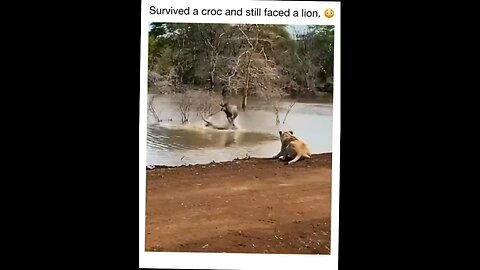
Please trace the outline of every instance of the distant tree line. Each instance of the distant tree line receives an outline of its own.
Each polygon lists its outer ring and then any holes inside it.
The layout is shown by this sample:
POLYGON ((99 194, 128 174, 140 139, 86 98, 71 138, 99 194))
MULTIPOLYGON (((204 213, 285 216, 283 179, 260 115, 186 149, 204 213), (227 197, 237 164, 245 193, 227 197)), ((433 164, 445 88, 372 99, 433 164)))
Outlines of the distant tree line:
POLYGON ((334 30, 333 26, 309 26, 307 33, 297 34, 292 38, 285 25, 236 24, 201 24, 151 23, 149 32, 148 73, 149 92, 163 92, 167 91, 180 92, 193 88, 221 93, 223 97, 238 95, 243 97, 242 107, 246 108, 248 96, 257 95, 269 98, 286 95, 295 96, 308 95, 320 92, 333 92, 333 52, 334 30))

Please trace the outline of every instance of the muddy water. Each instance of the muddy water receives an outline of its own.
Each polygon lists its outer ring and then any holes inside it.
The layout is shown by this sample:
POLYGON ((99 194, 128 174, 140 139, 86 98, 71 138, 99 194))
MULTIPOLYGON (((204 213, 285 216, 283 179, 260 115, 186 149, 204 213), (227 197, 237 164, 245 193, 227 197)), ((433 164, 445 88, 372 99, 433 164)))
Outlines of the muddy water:
MULTIPOLYGON (((216 130, 204 126, 204 122, 194 111, 190 112, 190 122, 182 125, 177 101, 173 96, 157 95, 154 100, 153 105, 161 121, 157 122, 152 113, 148 112, 147 136, 147 165, 166 165, 203 164, 215 161, 225 161, 249 156, 254 157, 271 157, 278 153, 280 146, 278 130, 291 130, 308 144, 313 153, 324 153, 332 151, 332 98, 328 96, 313 100, 297 101, 289 113, 284 124, 283 123, 287 108, 291 104, 292 100, 285 100, 280 103, 280 124, 276 125, 276 117, 266 102, 250 98, 247 111, 241 111, 235 122, 238 127, 238 130, 216 130)), ((209 119, 217 125, 226 125, 227 121, 224 112, 219 112, 209 119)), ((240 101, 234 101, 235 104, 240 105, 240 101)))

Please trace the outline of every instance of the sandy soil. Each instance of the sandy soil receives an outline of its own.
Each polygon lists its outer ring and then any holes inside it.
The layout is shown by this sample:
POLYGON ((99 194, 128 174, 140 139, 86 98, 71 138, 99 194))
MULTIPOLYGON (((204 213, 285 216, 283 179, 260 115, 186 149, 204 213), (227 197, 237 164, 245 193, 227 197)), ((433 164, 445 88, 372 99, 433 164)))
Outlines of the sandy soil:
POLYGON ((282 161, 271 159, 251 159, 201 165, 174 167, 158 167, 147 171, 146 226, 146 251, 195 252, 262 253, 297 254, 301 253, 312 254, 330 254, 331 165, 331 154, 315 155, 310 159, 287 165, 282 161))

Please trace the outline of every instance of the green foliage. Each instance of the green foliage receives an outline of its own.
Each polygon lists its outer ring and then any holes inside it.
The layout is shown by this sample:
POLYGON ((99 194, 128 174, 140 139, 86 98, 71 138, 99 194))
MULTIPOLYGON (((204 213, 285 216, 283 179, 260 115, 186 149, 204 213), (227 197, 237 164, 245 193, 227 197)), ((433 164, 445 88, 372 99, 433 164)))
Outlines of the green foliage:
POLYGON ((222 90, 224 95, 231 93, 238 93, 246 95, 260 94, 264 91, 274 91, 279 88, 283 93, 298 94, 316 91, 330 91, 326 86, 333 78, 333 50, 334 30, 332 26, 310 26, 308 33, 292 38, 285 25, 258 25, 166 23, 152 23, 150 27, 148 60, 149 70, 166 78, 175 85, 195 85, 207 89, 222 90))
POLYGON ((149 35, 155 38, 157 38, 157 37, 165 34, 166 32, 166 24, 164 23, 155 22, 150 24, 150 28, 149 35))

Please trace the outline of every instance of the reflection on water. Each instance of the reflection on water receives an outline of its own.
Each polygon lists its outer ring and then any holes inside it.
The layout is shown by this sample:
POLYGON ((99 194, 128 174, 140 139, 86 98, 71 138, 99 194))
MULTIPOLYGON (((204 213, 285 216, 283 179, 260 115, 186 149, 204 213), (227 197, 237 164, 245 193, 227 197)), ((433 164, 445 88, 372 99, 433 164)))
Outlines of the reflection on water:
POLYGON ((216 130, 201 126, 191 126, 163 127, 160 125, 149 125, 147 135, 147 140, 150 146, 159 150, 188 150, 203 149, 207 150, 212 148, 242 146, 248 147, 254 145, 267 141, 276 140, 276 136, 270 133, 252 132, 244 130, 227 131, 223 130, 216 130))
MULTIPOLYGON (((240 112, 236 122, 239 130, 216 130, 205 127, 202 119, 192 111, 190 118, 190 123, 181 125, 176 100, 167 96, 156 96, 154 107, 161 120, 159 124, 149 112, 147 131, 147 165, 165 165, 204 164, 213 161, 225 161, 248 156, 255 157, 271 157, 278 153, 280 146, 278 130, 291 130, 308 144, 313 153, 320 153, 331 152, 332 146, 332 108, 331 97, 328 103, 297 102, 288 115, 285 124, 276 125, 274 115, 267 104, 250 98, 248 110, 240 112)), ((222 111, 213 116, 210 120, 219 126, 227 123, 226 118, 222 111)), ((283 108, 280 112, 280 120, 283 121, 290 101, 286 101, 282 103, 283 108)))

